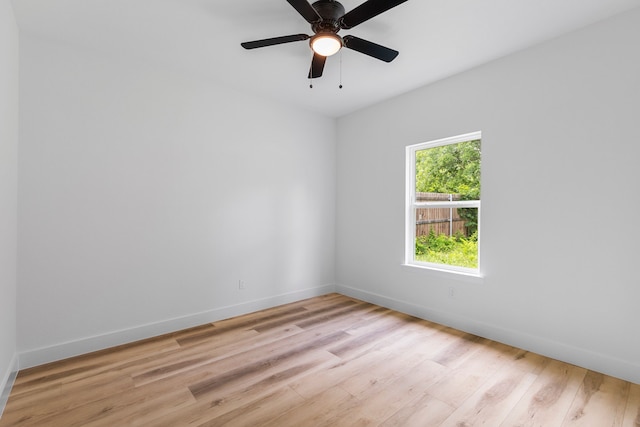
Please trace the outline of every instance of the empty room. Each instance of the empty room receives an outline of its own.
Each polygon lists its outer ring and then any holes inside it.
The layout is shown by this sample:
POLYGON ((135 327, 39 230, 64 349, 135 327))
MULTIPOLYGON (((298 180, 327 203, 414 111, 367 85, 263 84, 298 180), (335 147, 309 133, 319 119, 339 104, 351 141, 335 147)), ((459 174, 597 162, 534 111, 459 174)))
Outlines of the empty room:
POLYGON ((634 264, 640 259, 640 198, 640 0, 497 1, 336 0, 0 0, 0 426, 543 426, 640 426, 640 280, 634 264))

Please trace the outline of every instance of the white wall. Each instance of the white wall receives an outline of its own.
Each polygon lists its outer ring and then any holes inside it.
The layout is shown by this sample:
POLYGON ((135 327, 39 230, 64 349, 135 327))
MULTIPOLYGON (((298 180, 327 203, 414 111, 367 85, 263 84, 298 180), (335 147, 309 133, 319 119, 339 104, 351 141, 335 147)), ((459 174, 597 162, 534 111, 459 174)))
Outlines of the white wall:
POLYGON ((18 345, 23 365, 28 366, 127 341, 334 290, 335 156, 335 122, 187 76, 175 75, 129 58, 116 58, 22 35, 21 43, 19 201, 19 246, 18 345), (238 280, 246 282, 246 290, 238 290, 238 280))
POLYGON ((637 267, 640 254, 640 227, 636 224, 640 205, 637 186, 640 181, 640 114, 640 9, 628 13, 342 118, 338 123, 337 275, 338 291, 439 321, 466 330, 640 383, 640 342, 637 329, 640 322, 640 284, 637 267), (481 265, 484 280, 458 280, 451 276, 403 266, 405 145, 481 130, 483 134, 482 217, 481 265), (449 287, 454 289, 455 298, 448 298, 449 287))
POLYGON ((18 43, 18 30, 9 0, 0 0, 0 415, 3 410, 9 388, 17 370, 16 343, 16 285, 17 281, 16 270, 17 242, 17 180, 18 144, 18 76, 19 65, 18 43))

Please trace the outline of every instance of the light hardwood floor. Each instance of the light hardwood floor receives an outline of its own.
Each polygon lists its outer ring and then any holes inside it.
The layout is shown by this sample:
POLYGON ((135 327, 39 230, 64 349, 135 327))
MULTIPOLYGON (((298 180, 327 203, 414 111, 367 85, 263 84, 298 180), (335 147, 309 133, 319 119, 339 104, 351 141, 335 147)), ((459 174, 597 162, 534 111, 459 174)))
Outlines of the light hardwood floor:
POLYGON ((99 352, 19 372, 0 426, 194 426, 418 426, 422 427, 453 426, 539 426, 640 427, 640 386, 337 294, 330 294, 99 352))

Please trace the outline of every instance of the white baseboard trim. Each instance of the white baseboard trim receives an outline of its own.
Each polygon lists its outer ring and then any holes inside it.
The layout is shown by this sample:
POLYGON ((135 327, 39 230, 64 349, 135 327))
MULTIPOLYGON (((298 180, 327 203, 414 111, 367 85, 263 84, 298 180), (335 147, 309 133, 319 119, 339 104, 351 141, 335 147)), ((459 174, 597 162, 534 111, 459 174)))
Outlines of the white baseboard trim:
POLYGON ((533 352, 555 359, 618 378, 635 383, 640 384, 640 364, 634 363, 581 348, 567 345, 559 342, 490 324, 438 310, 355 288, 337 284, 335 292, 431 321, 502 343, 533 352))
POLYGON ((18 363, 18 356, 16 352, 13 357, 11 361, 7 371, 1 380, 0 385, 0 418, 1 418, 6 405, 12 388, 18 373, 19 368, 18 363))
POLYGON ((20 368, 24 369, 67 358, 169 333, 196 326, 293 302, 330 293, 335 292, 335 285, 331 284, 292 292, 269 297, 216 308, 210 310, 126 329, 89 337, 45 347, 24 351, 19 353, 20 368))

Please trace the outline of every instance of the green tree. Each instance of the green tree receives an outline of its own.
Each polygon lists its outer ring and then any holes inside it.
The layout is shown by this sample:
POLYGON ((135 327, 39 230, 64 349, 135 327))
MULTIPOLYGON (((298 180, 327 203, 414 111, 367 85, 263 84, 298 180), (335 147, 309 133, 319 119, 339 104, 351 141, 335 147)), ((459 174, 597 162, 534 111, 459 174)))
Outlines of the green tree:
MULTIPOLYGON (((480 139, 426 149, 416 152, 416 192, 432 192, 459 195, 461 200, 480 200, 480 175, 481 143, 480 139)), ((477 209, 459 209, 458 212, 465 221, 465 225, 471 234, 477 230, 477 209)))

